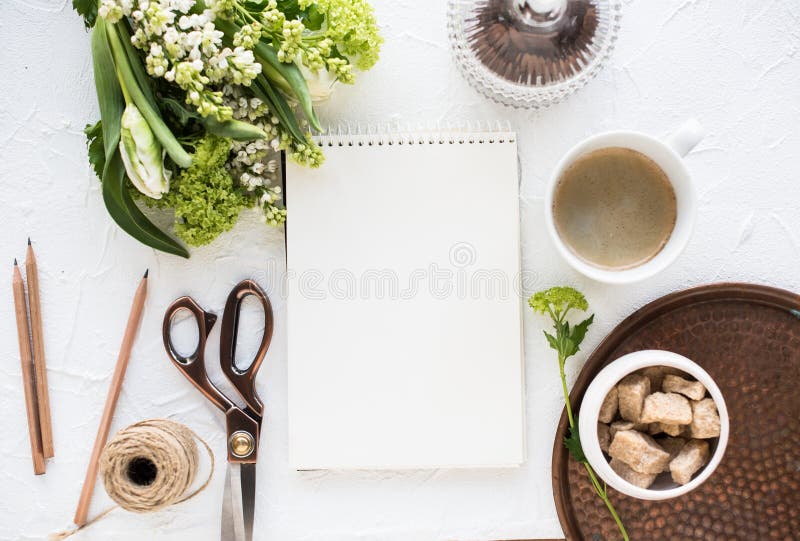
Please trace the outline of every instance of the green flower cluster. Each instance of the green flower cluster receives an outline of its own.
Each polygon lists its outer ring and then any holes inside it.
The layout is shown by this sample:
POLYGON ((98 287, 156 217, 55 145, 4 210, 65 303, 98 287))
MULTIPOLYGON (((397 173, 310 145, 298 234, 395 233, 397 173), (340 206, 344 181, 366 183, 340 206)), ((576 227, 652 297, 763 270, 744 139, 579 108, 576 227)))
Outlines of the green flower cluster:
POLYGON ((192 165, 185 169, 173 180, 171 189, 162 197, 163 205, 173 208, 175 213, 175 233, 189 245, 196 246, 207 244, 216 238, 221 233, 232 229, 238 218, 240 211, 253 205, 253 201, 240 187, 235 185, 233 179, 225 166, 231 146, 230 140, 212 135, 207 135, 197 144, 192 165))
POLYGON ((536 312, 541 314, 550 313, 556 318, 562 317, 572 308, 583 311, 588 310, 588 303, 584 295, 573 288, 564 286, 559 286, 538 292, 529 298, 528 302, 530 307, 536 312))
POLYGON ((365 0, 299 0, 300 7, 304 9, 313 5, 318 12, 326 16, 326 27, 324 31, 325 37, 335 43, 339 53, 352 59, 356 67, 362 70, 366 70, 370 68, 377 62, 381 45, 383 41, 377 30, 377 23, 372 6, 365 0))

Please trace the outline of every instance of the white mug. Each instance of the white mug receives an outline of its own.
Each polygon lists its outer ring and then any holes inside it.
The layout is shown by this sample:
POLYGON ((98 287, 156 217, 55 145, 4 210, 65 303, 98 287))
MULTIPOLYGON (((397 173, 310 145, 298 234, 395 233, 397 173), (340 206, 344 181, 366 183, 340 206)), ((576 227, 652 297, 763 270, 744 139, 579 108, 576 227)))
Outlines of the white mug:
POLYGON ((664 269, 674 261, 687 245, 693 229, 697 211, 696 192, 682 158, 696 146, 705 135, 704 130, 697 120, 690 119, 663 141, 643 133, 632 131, 617 131, 602 133, 591 137, 577 144, 560 160, 549 181, 545 198, 545 213, 547 229, 559 252, 573 268, 592 279, 611 284, 625 284, 639 281, 651 277, 664 269), (676 223, 669 239, 660 251, 649 260, 635 267, 620 269, 609 269, 593 265, 578 257, 561 239, 555 226, 553 211, 553 202, 555 190, 564 171, 578 159, 588 153, 608 147, 622 147, 638 151, 653 160, 666 174, 675 192, 677 207, 676 223))

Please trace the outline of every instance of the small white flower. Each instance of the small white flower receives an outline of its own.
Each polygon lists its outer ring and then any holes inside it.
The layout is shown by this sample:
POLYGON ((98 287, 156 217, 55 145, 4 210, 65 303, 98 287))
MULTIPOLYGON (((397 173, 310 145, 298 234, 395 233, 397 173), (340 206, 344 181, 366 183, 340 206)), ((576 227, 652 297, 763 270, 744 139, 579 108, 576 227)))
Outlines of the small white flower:
POLYGON ((188 12, 195 4, 195 0, 170 0, 170 8, 176 11, 184 13, 188 12))

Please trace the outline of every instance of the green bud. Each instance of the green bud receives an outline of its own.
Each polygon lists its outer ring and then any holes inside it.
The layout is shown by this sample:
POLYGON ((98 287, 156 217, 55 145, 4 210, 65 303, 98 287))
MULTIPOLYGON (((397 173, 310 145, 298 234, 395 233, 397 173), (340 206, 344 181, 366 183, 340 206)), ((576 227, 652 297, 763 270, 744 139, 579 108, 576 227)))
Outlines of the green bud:
POLYGON ((163 160, 164 152, 161 145, 154 135, 149 125, 136 106, 131 103, 126 106, 121 121, 121 134, 119 146, 123 163, 128 176, 135 187, 146 196, 159 200, 169 189, 169 172, 164 169, 163 160))

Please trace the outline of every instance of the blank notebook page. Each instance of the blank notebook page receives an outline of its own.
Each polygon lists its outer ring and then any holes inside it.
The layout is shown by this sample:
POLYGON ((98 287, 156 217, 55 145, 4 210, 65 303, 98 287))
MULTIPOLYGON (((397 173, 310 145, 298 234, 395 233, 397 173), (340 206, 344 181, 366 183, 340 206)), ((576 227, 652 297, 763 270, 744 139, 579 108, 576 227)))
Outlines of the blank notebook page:
POLYGON ((382 136, 380 143, 373 137, 319 138, 326 156, 324 165, 315 171, 289 163, 286 170, 288 302, 289 435, 291 468, 297 469, 386 469, 451 467, 515 466, 524 462, 524 383, 521 322, 517 148, 513 133, 478 133, 472 134, 382 136))

